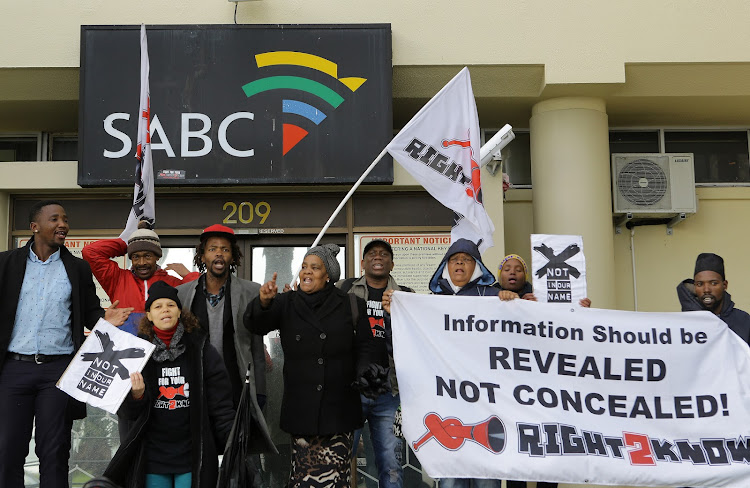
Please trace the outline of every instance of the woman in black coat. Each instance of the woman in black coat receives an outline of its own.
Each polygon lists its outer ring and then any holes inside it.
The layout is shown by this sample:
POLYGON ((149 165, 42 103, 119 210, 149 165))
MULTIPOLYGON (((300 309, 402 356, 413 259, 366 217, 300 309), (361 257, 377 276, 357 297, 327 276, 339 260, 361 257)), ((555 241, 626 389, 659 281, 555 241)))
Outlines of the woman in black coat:
POLYGON ((176 289, 160 281, 151 286, 146 304, 146 315, 140 324, 139 335, 157 346, 142 373, 132 373, 132 390, 117 413, 136 421, 104 473, 106 478, 125 488, 170 486, 176 488, 215 488, 218 475, 218 454, 223 452, 234 418, 230 381, 219 354, 208 341, 195 316, 187 310, 182 310, 176 289))
POLYGON ((339 248, 332 243, 310 249, 306 255, 299 276, 299 288, 277 296, 276 276, 261 287, 260 294, 247 309, 244 323, 253 334, 264 334, 279 328, 284 358, 284 392, 281 409, 281 428, 292 435, 292 467, 290 487, 324 486, 347 488, 350 484, 350 466, 353 431, 363 425, 360 396, 353 384, 369 363, 374 345, 363 300, 338 289, 333 285, 340 278, 340 269, 336 258, 339 248))

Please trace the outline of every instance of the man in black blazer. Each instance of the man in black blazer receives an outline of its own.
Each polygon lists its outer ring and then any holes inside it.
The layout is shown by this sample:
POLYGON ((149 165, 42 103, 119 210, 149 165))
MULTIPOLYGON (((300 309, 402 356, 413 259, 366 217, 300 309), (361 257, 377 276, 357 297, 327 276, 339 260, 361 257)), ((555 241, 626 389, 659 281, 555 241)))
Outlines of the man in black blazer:
POLYGON ((132 309, 115 309, 116 303, 105 311, 100 306, 89 265, 69 252, 63 245, 69 230, 67 214, 59 202, 48 200, 33 205, 29 217, 32 237, 25 247, 0 253, 0 485, 4 488, 22 488, 24 484, 24 464, 34 423, 36 424, 35 450, 40 462, 40 488, 68 488, 68 462, 71 445, 72 420, 85 417, 85 404, 78 402, 56 388, 55 384, 84 340, 84 327, 91 329, 101 316, 115 325, 122 325, 132 309))

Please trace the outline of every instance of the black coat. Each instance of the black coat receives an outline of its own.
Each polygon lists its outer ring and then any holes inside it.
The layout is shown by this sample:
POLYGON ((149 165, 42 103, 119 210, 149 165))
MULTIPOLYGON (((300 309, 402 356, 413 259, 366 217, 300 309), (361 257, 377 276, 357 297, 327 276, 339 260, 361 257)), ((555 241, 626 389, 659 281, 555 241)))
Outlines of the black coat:
MULTIPOLYGON (((746 343, 750 344, 750 315, 746 312, 735 307, 730 294, 725 291, 722 303, 722 307, 718 317, 728 325, 730 329, 738 335, 746 343)), ((682 311, 705 311, 706 309, 700 302, 694 292, 694 285, 692 279, 686 279, 678 285, 677 289, 678 297, 681 305, 682 311)))
MULTIPOLYGON (((223 452, 234 418, 229 377, 222 360, 215 348, 208 343, 206 333, 199 329, 183 335, 186 346, 185 352, 193 380, 190 384, 190 413, 192 453, 192 488, 216 487, 218 475, 218 455, 223 452)), ((160 393, 156 378, 163 364, 150 359, 143 370, 146 391, 142 399, 134 400, 129 392, 117 415, 136 421, 127 437, 121 444, 105 471, 104 476, 124 488, 139 488, 144 486, 145 476, 144 438, 148 431, 148 425, 153 403, 160 393)), ((165 451, 170 446, 164 446, 165 451)))
POLYGON ((332 290, 315 315, 300 296, 301 291, 291 291, 276 296, 267 310, 262 310, 259 297, 252 301, 245 315, 245 324, 252 333, 263 334, 279 329, 284 358, 284 389, 280 423, 283 430, 294 435, 328 435, 350 432, 364 425, 359 392, 351 385, 369 363, 376 347, 369 326, 364 299, 355 297, 358 309, 358 321, 354 328, 349 295, 329 284, 332 290))
MULTIPOLYGON (((71 285, 71 324, 73 345, 76 351, 84 341, 84 328, 91 329, 104 314, 93 281, 91 269, 87 262, 74 256, 64 246, 60 248, 61 258, 71 285)), ((21 248, 0 253, 0 371, 2 370, 15 321, 16 313, 30 249, 34 239, 32 237, 26 245, 21 248)), ((69 399, 69 413, 76 419, 84 418, 86 414, 85 404, 69 399)))

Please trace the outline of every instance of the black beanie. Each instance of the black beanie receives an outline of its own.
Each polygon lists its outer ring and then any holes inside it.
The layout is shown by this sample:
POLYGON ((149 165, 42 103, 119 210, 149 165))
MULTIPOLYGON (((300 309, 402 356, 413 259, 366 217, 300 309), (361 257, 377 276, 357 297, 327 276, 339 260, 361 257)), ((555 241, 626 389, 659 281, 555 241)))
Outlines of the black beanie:
POLYGON ((148 298, 145 304, 145 310, 147 313, 155 300, 163 298, 171 299, 177 303, 178 308, 182 309, 182 305, 179 299, 177 290, 163 281, 157 281, 148 289, 148 298))
POLYGON ((696 261, 694 275, 696 275, 700 272, 705 271, 713 271, 721 275, 722 279, 725 279, 725 274, 724 261, 722 257, 713 253, 700 253, 698 256, 696 261))

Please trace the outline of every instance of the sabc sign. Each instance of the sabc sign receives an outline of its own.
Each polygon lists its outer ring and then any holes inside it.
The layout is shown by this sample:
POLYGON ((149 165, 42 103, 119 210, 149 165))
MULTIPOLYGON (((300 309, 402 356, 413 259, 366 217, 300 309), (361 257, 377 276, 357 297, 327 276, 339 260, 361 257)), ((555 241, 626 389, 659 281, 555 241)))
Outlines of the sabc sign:
MULTIPOLYGON (((390 25, 362 26, 147 26, 150 66, 152 151, 157 184, 236 184, 341 183, 354 182, 390 139, 392 134, 390 25)), ((116 27, 83 26, 82 31, 81 95, 79 125, 79 185, 132 185, 133 177, 139 82, 138 26, 116 27)), ((392 182, 392 165, 383 161, 368 178, 369 182, 392 182)))

